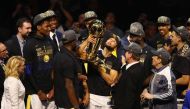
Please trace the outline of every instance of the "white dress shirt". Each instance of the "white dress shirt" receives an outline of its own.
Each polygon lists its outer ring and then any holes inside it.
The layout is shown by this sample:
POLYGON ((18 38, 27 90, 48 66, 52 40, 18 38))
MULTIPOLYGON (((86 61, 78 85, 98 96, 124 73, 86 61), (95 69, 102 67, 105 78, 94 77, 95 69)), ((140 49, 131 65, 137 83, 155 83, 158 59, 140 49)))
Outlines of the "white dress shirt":
POLYGON ((60 45, 58 39, 56 34, 52 32, 50 32, 50 37, 52 41, 53 39, 53 35, 56 35, 55 37, 57 46, 58 46, 58 50, 60 51, 60 45))
POLYGON ((23 57, 23 51, 24 45, 26 42, 26 40, 22 39, 18 36, 17 37, 20 47, 20 49, 23 57))

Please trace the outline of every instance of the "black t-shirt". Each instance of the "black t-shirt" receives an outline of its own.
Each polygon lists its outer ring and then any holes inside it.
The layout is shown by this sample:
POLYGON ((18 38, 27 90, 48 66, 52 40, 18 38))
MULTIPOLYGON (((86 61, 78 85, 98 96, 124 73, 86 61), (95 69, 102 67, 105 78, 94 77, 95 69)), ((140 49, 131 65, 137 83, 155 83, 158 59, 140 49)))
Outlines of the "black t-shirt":
POLYGON ((153 72, 151 71, 152 69, 152 55, 153 57, 152 51, 155 51, 155 49, 150 46, 146 44, 145 43, 145 47, 142 49, 143 51, 142 55, 140 57, 140 61, 143 65, 144 69, 143 69, 146 76, 146 77, 150 76, 153 72))
POLYGON ((172 64, 172 70, 174 73, 176 77, 177 80, 179 78, 183 75, 189 75, 190 73, 190 49, 188 44, 185 44, 180 50, 176 51, 177 53, 173 55, 172 64))
POLYGON ((72 108, 73 107, 68 97, 67 91, 65 87, 65 78, 68 78, 72 80, 74 85, 75 93, 78 99, 78 78, 77 73, 80 72, 81 72, 81 70, 78 63, 76 58, 71 52, 64 48, 61 48, 61 52, 59 52, 55 55, 54 62, 54 70, 55 68, 54 80, 55 98, 55 102, 58 107, 68 108, 72 108))
POLYGON ((179 78, 183 75, 188 75, 190 72, 190 65, 188 60, 187 59, 187 58, 181 56, 175 55, 172 62, 172 70, 174 73, 176 77, 177 80, 179 78))
MULTIPOLYGON (((95 66, 91 63, 89 63, 88 66, 88 71, 87 75, 88 79, 87 81, 90 92, 90 93, 98 95, 106 96, 110 96, 111 88, 111 86, 106 83, 106 82, 101 76, 98 70, 97 66, 95 66)), ((98 52, 98 57, 102 58, 100 59, 105 59, 105 63, 110 66, 111 66, 111 68, 119 72, 120 67, 118 63, 118 61, 116 57, 112 55, 110 57, 104 58, 101 51, 98 52)))
POLYGON ((153 37, 151 43, 149 43, 150 45, 151 46, 156 49, 158 49, 163 47, 165 42, 167 39, 164 39, 164 36, 161 36, 159 32, 158 34, 155 35, 155 37, 153 37))
MULTIPOLYGON (((85 67, 84 63, 85 65, 85 61, 81 60, 83 59, 78 59, 79 64, 82 71, 81 74, 86 76, 87 75, 85 67)), ((79 97, 82 98, 83 98, 83 97, 85 94, 83 83, 83 81, 79 81, 79 97)))
MULTIPOLYGON (((189 61, 190 57, 189 59, 190 55, 190 52, 189 45, 185 44, 180 50, 176 51, 176 54, 173 55, 172 64, 171 68, 177 80, 178 79, 181 77, 183 76, 181 75, 189 75, 190 73, 190 59, 189 61)), ((177 93, 177 97, 180 98, 184 98, 181 93, 183 92, 181 91, 183 91, 188 87, 185 85, 186 86, 182 85, 176 85, 177 93)))

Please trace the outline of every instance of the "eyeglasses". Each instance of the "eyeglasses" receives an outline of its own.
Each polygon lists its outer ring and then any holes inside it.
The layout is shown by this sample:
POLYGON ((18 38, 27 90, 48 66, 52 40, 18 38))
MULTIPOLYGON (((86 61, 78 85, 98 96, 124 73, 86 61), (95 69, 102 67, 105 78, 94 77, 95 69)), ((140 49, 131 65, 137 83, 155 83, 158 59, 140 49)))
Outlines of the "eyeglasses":
POLYGON ((5 49, 1 50, 0 53, 7 51, 6 47, 5 49))

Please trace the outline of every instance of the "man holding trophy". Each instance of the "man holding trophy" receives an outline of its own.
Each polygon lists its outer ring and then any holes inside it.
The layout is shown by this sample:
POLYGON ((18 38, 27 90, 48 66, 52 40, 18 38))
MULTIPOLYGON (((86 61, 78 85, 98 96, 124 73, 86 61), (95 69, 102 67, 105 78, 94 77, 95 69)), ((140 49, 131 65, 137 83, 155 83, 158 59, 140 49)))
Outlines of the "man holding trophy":
POLYGON ((100 20, 96 19, 89 24, 88 29, 90 34, 87 39, 83 41, 79 48, 79 53, 82 59, 86 61, 88 63, 87 70, 87 77, 88 77, 87 81, 90 93, 90 102, 88 108, 89 109, 96 109, 94 108, 103 109, 111 109, 111 96, 112 86, 116 80, 118 76, 118 72, 120 68, 117 58, 112 54, 112 51, 118 46, 119 42, 119 37, 114 34, 109 32, 110 38, 106 40, 104 44, 102 42, 102 37, 104 33, 104 24, 100 20), (103 45, 102 49, 100 49, 100 45, 103 45))

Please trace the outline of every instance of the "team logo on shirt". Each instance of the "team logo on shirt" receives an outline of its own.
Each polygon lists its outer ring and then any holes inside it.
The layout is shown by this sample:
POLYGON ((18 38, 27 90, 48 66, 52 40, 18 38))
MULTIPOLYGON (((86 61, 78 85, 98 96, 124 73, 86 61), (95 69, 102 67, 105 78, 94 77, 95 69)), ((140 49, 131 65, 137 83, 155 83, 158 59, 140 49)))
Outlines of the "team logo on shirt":
POLYGON ((52 59, 53 54, 53 50, 51 46, 47 45, 48 46, 36 46, 36 50, 37 56, 40 60, 41 61, 45 62, 46 63, 50 61, 50 59, 52 59))
POLYGON ((44 55, 43 59, 45 63, 46 62, 49 62, 50 57, 48 56, 50 55, 44 55))

